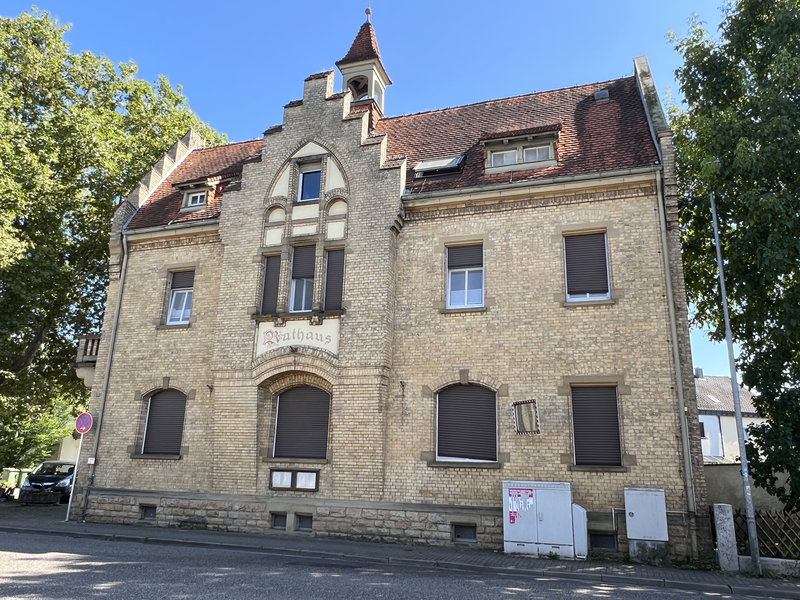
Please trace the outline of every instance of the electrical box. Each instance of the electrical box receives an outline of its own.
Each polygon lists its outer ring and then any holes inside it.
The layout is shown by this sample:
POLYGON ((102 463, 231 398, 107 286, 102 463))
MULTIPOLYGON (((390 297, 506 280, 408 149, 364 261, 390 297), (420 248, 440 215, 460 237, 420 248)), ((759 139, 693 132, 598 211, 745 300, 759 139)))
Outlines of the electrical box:
POLYGON ((575 536, 573 526, 573 508, 570 483, 563 482, 515 481, 503 481, 504 543, 504 552, 543 555, 557 554, 560 558, 575 558, 575 536))
POLYGON ((631 540, 660 541, 664 542, 668 541, 667 518, 666 514, 665 493, 663 489, 636 488, 624 488, 627 537, 631 540))

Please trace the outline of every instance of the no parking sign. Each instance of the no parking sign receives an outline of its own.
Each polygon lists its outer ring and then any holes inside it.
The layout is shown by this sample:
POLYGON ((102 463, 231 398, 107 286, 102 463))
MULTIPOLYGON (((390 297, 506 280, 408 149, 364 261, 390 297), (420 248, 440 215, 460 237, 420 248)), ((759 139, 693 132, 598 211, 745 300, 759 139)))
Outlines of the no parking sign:
POLYGON ((91 429, 93 422, 92 416, 89 413, 85 412, 80 414, 76 419, 75 427, 76 431, 82 435, 86 433, 91 429))

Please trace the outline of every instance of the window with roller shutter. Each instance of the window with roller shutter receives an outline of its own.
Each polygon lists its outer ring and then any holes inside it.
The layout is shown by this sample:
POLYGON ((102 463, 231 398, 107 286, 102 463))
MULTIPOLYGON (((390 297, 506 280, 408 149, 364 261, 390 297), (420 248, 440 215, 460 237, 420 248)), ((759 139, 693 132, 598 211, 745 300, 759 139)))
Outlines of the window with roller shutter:
POLYGON ((142 454, 172 455, 179 456, 181 446, 186 404, 186 396, 178 390, 168 389, 157 393, 150 397, 147 410, 142 448, 142 454))
POLYGON ((566 290, 566 301, 583 301, 602 300, 610 298, 610 287, 607 254, 607 243, 606 232, 564 236, 564 246, 566 290))
POLYGON ((456 385, 441 390, 437 395, 437 460, 448 461, 480 461, 497 462, 497 426, 496 393, 488 388, 476 385, 456 385))
POLYGON ((265 257, 265 259, 261 314, 273 314, 277 312, 277 307, 280 273, 281 257, 279 255, 265 257))
POLYGON ((327 455, 327 446, 330 402, 330 395, 323 390, 309 386, 299 386, 285 391, 278 396, 273 454, 274 458, 325 459, 327 455))
POLYGON ((169 325, 187 325, 190 319, 192 298, 195 271, 181 271, 171 273, 170 292, 170 296, 166 324, 169 325))
POLYGON ((446 305, 448 309, 469 308, 481 308, 484 304, 483 244, 474 244, 472 245, 447 247, 447 301, 446 305))
POLYGON ((622 466, 622 458, 617 391, 617 387, 572 387, 571 392, 575 466, 622 466))
POLYGON ((316 246, 310 245, 308 246, 299 246, 293 248, 290 299, 290 312, 307 312, 312 310, 316 246))
POLYGON ((324 311, 334 311, 341 310, 342 306, 344 254, 344 252, 342 248, 337 250, 330 250, 326 252, 326 275, 324 305, 324 311))

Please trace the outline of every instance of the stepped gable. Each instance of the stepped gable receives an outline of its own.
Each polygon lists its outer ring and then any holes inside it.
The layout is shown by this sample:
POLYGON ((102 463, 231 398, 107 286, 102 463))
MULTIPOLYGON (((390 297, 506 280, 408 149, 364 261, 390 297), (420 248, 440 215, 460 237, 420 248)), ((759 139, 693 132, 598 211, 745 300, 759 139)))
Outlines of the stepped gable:
POLYGON ((217 218, 220 213, 223 190, 228 183, 237 180, 241 174, 243 164, 260 152, 263 142, 260 139, 209 148, 193 150, 157 187, 128 223, 127 230, 167 225, 173 223, 196 221, 217 218), (216 179, 221 182, 209 195, 205 209, 180 213, 183 201, 183 192, 173 186, 179 184, 205 180, 209 178, 216 179))
POLYGON ((649 166, 655 164, 659 159, 650 131, 641 98, 634 77, 477 103, 469 105, 377 120, 374 132, 387 134, 387 154, 392 156, 405 155, 408 161, 407 184, 413 193, 475 187, 649 166), (480 141, 516 135, 520 132, 551 129, 560 127, 560 139, 557 150, 558 164, 551 167, 484 175, 485 157, 480 141), (460 175, 414 179, 413 167, 421 160, 437 158, 466 153, 463 170, 460 175), (595 102, 594 92, 608 89, 610 99, 606 102, 595 102))

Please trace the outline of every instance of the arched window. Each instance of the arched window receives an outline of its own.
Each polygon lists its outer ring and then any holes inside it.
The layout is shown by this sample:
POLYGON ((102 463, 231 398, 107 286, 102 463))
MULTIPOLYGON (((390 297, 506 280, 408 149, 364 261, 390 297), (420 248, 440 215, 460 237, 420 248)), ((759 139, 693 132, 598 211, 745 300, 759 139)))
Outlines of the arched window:
POLYGON ((299 386, 282 392, 278 397, 273 457, 281 458, 326 459, 327 453, 330 395, 323 390, 309 386, 299 386))
POLYGON ((141 454, 180 455, 186 404, 186 396, 181 392, 174 389, 169 389, 154 394, 149 398, 141 454))
POLYGON ((437 395, 437 460, 450 461, 497 461, 497 443, 496 392, 478 385, 468 385, 455 385, 441 390, 437 395))

